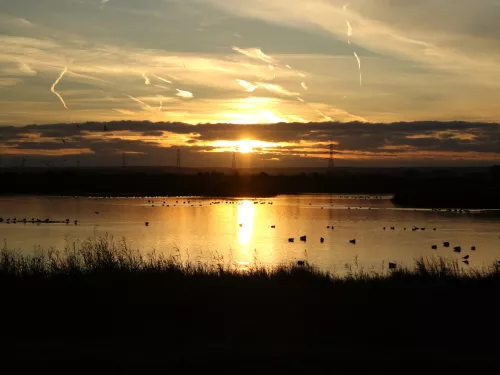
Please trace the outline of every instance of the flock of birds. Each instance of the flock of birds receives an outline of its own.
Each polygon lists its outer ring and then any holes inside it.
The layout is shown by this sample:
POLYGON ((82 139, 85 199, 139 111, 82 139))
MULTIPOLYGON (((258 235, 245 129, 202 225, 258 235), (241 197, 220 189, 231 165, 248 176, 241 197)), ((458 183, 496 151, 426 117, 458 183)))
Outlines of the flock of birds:
POLYGON ((78 220, 75 220, 71 221, 70 219, 60 220, 51 220, 48 218, 43 219, 35 218, 28 219, 28 218, 19 219, 15 218, 11 219, 9 218, 5 218, 5 219, 0 217, 0 223, 13 224, 21 223, 26 224, 30 223, 33 224, 65 224, 69 225, 71 222, 75 225, 78 225, 78 220))
MULTIPOLYGON (((462 258, 462 262, 467 265, 469 264, 470 255, 466 255, 462 258)), ((455 246, 452 250, 456 253, 461 253, 463 249, 461 246, 455 246)), ((426 228, 413 227, 411 231, 425 231, 426 228)), ((450 241, 443 241, 443 247, 448 248, 451 246, 450 241)), ((389 269, 393 269, 397 268, 397 263, 389 263, 389 269)), ((307 242, 307 236, 305 235, 300 237, 300 242, 307 242)), ((287 239, 289 243, 294 243, 296 238, 291 237, 287 239)), ((355 245, 358 241, 355 239, 351 239, 348 243, 355 245)), ((297 264, 303 266, 308 262, 302 261, 298 261, 297 264)), ((476 251, 478 247, 474 246, 470 246, 470 251, 476 251)), ((438 245, 433 245, 430 247, 434 250, 438 250, 438 245)), ((335 230, 335 226, 327 226, 327 229, 335 230)), ((320 237, 320 243, 324 243, 325 241, 324 237, 320 237)), ((388 229, 395 231, 396 227, 393 226, 388 229)), ((383 227, 384 232, 388 227, 383 227)), ((271 228, 277 228, 274 224, 271 228)), ((434 232, 438 228, 433 228, 434 232)), ((404 228, 405 232, 408 228, 404 228)))
MULTIPOLYGON (((243 205, 243 203, 242 202, 230 201, 213 201, 209 203, 209 206, 216 205, 224 204, 235 205, 233 204, 239 205, 243 205)), ((181 201, 177 200, 176 199, 175 204, 172 204, 172 207, 176 207, 176 205, 181 204, 185 206, 185 205, 189 205, 192 207, 198 206, 202 208, 203 204, 197 203, 198 204, 192 203, 191 204, 191 200, 179 202, 181 201)), ((273 205, 273 202, 258 201, 254 201, 254 205, 260 204, 261 205, 273 205)), ((152 205, 151 206, 151 207, 160 206, 160 204, 159 204, 153 200, 148 200, 147 203, 152 205)), ((164 201, 161 203, 161 207, 170 207, 171 205, 166 202, 168 201, 164 201)))

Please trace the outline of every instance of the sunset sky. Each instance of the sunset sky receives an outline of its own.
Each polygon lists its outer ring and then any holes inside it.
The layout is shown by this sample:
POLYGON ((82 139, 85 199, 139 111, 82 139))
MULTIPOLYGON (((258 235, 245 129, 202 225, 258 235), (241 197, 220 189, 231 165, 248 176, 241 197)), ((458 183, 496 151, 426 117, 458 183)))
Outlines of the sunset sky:
POLYGON ((61 166, 78 156, 90 165, 119 164, 124 152, 135 165, 175 165, 175 152, 181 147, 186 166, 231 166, 230 151, 237 150, 249 166, 323 166, 331 138, 339 165, 486 165, 500 162, 500 22, 500 1, 494 0, 170 0, 17 0, 0 2, 0 151, 4 165, 19 163, 22 156, 34 165, 46 160, 61 166))

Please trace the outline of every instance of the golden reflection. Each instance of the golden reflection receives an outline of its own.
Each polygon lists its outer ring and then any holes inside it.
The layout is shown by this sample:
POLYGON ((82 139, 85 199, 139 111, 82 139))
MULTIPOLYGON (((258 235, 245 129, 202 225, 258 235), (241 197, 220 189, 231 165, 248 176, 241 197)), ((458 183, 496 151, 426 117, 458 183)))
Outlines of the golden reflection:
POLYGON ((254 205, 251 201, 246 200, 239 202, 238 209, 238 241, 240 246, 243 253, 249 253, 249 246, 251 242, 253 234, 253 228, 256 210, 254 205))

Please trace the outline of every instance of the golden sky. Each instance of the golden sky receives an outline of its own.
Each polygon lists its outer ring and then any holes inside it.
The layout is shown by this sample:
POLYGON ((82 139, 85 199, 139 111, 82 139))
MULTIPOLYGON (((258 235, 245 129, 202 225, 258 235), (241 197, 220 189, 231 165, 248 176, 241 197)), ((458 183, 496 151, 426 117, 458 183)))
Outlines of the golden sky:
MULTIPOLYGON (((323 138, 312 137, 300 124, 317 123, 373 123, 386 139, 378 145, 378 158, 399 153, 412 160, 417 154, 423 162, 432 158, 444 160, 498 160, 498 144, 481 149, 481 141, 498 135, 498 127, 490 126, 486 136, 470 129, 449 127, 397 129, 410 137, 410 142, 394 144, 384 125, 395 122, 460 121, 491 123, 500 121, 500 23, 500 3, 495 0, 458 1, 454 0, 376 0, 146 0, 17 0, 0 3, 0 134, 5 133, 0 140, 0 150, 7 155, 37 155, 32 147, 23 151, 8 138, 6 127, 45 124, 121 121, 182 122, 188 124, 297 124, 297 137, 280 141, 235 131, 241 139, 216 138, 209 141, 168 130, 171 136, 146 138, 133 126, 129 131, 104 135, 111 142, 128 142, 126 149, 116 148, 111 153, 133 152, 133 145, 159 145, 164 148, 197 146, 199 152, 218 153, 232 149, 265 152, 264 159, 272 163, 283 159, 283 152, 316 165, 315 156, 325 157, 330 137, 339 136, 336 130, 321 133, 323 138), (432 148, 415 145, 433 141, 439 142, 432 148), (450 147, 453 142, 466 147, 450 147)), ((48 156, 96 153, 94 133, 76 135, 66 132, 67 142, 60 141, 58 149, 38 147, 48 156)), ((334 138, 339 154, 347 160, 364 160, 374 158, 373 149, 363 149, 334 138)), ((22 144, 43 143, 52 139, 25 133, 22 144)), ((370 131, 371 137, 380 138, 378 131, 370 131)))

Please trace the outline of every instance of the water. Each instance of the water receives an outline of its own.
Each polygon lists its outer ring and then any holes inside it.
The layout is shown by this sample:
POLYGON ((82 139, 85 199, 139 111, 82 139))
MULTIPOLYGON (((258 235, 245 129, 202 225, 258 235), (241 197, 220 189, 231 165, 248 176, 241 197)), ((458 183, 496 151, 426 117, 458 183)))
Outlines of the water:
POLYGON ((67 244, 72 246, 92 236, 108 233, 118 241, 125 237, 130 246, 146 253, 154 250, 158 253, 172 254, 179 250, 184 259, 210 259, 214 253, 241 263, 258 261, 263 264, 271 265, 305 259, 325 269, 344 273, 346 263, 357 261, 364 266, 378 269, 390 262, 411 265, 417 257, 445 256, 451 259, 458 259, 470 253, 470 266, 485 266, 500 258, 500 216, 478 212, 463 214, 427 210, 399 209, 393 206, 388 197, 345 197, 337 195, 301 195, 297 196, 280 196, 270 199, 222 199, 218 200, 198 198, 154 198, 154 208, 148 198, 68 198, 46 197, 0 197, 0 217, 60 220, 70 219, 72 224, 14 224, 0 223, 0 239, 4 239, 9 248, 31 253, 38 245, 46 249, 52 247, 62 249, 67 244), (462 254, 454 253, 452 246, 462 246, 462 254), (411 231, 413 226, 426 227, 425 231, 411 231), (301 235, 308 235, 306 244, 298 240, 301 235), (451 242, 451 248, 442 247, 443 240, 451 242), (476 252, 469 251, 472 245, 478 247, 476 252), (296 238, 294 243, 287 242, 289 237, 296 238), (430 249, 433 244, 438 245, 438 250, 430 249), (73 220, 79 220, 78 226, 73 225, 73 220), (356 245, 350 244, 351 239, 356 239, 356 245), (326 226, 334 226, 334 231, 326 226))

